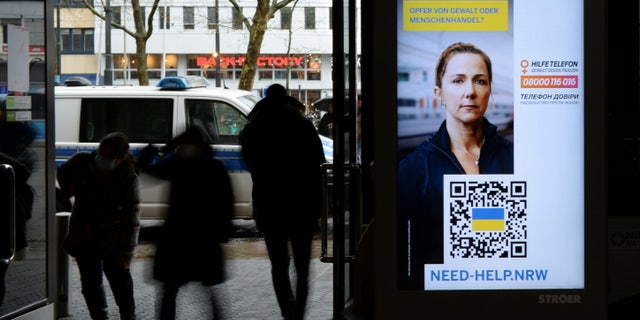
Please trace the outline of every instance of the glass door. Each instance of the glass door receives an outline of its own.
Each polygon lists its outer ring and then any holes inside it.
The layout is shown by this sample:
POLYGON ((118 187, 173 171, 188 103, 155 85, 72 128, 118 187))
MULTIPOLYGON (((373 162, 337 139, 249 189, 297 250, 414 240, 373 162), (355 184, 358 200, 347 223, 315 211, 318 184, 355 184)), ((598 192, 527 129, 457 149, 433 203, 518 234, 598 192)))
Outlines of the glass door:
POLYGON ((362 157, 361 111, 361 100, 359 76, 359 31, 358 24, 360 8, 356 1, 346 0, 334 0, 332 9, 333 27, 334 32, 333 37, 332 77, 333 83, 333 108, 334 120, 331 134, 333 141, 333 163, 325 165, 327 191, 325 195, 325 213, 322 220, 323 240, 322 261, 333 264, 333 311, 334 319, 343 319, 348 307, 359 296, 358 291, 363 285, 357 280, 360 275, 356 269, 358 247, 365 226, 370 222, 371 216, 363 213, 363 178, 361 165, 362 157))
POLYGON ((47 20, 45 13, 49 5, 44 1, 0 1, 0 24, 2 47, 0 54, 0 241, 0 319, 29 319, 35 317, 38 310, 47 309, 51 315, 53 308, 50 291, 53 286, 50 278, 52 255, 48 254, 52 247, 49 240, 53 235, 49 228, 50 218, 47 201, 51 183, 48 156, 50 143, 47 138, 53 135, 47 135, 48 92, 53 87, 46 85, 54 81, 47 81, 47 20))

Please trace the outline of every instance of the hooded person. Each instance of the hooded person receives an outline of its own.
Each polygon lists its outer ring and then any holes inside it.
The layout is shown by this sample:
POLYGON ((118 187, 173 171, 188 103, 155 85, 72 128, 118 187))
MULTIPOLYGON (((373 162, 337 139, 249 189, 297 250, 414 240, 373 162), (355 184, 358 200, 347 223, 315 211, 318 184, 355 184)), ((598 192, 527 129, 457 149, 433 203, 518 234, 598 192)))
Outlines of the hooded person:
POLYGON ((138 240, 139 226, 140 180, 135 159, 129 150, 129 139, 123 132, 112 132, 102 138, 97 149, 92 152, 79 152, 62 164, 57 170, 57 178, 62 195, 68 199, 74 197, 69 224, 69 228, 62 247, 76 260, 80 274, 82 291, 92 319, 109 319, 105 289, 103 283, 103 272, 107 278, 119 309, 120 319, 136 320, 133 281, 130 271, 130 266, 138 240))

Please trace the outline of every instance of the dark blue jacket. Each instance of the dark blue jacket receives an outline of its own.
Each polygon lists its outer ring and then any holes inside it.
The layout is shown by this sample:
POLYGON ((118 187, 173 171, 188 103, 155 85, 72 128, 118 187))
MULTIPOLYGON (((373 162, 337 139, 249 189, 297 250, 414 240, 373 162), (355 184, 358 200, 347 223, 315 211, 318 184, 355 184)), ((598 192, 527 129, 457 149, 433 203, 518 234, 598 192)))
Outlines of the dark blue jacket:
MULTIPOLYGON (((437 133, 426 140, 399 162, 398 174, 398 284, 400 289, 422 289, 424 281, 423 264, 443 264, 443 178, 445 174, 465 174, 461 165, 450 149, 450 139, 443 121, 437 133)), ((483 130, 486 139, 480 151, 479 168, 480 174, 513 174, 513 143, 497 133, 497 128, 485 118, 483 122, 483 130)))

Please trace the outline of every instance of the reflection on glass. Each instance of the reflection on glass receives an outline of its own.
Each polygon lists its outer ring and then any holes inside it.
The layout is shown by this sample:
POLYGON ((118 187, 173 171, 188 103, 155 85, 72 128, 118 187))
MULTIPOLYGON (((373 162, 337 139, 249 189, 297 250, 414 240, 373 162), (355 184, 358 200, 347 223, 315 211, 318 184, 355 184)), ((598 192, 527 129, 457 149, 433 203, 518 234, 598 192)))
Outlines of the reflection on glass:
MULTIPOLYGON (((45 36, 44 1, 27 1, 18 6, 13 2, 0 2, 0 29, 2 29, 2 46, 8 48, 0 53, 0 164, 9 164, 14 171, 15 207, 15 217, 13 226, 3 221, 0 232, 4 237, 11 228, 15 228, 15 248, 12 259, 1 259, 5 263, 0 263, 0 279, 4 285, 4 291, 0 293, 0 318, 19 309, 26 308, 46 298, 47 290, 46 256, 47 252, 46 212, 45 131, 46 106, 45 83, 46 64, 45 59, 45 36), (8 71, 17 66, 30 71, 16 74, 8 71), (18 46, 14 43, 24 44, 28 51, 11 49, 18 46), (16 29, 21 31, 9 32, 16 29)), ((3 175, 0 184, 6 189, 8 181, 3 175)), ((7 206, 0 206, 0 213, 4 215, 8 211, 7 206)), ((6 253, 7 245, 2 241, 0 251, 6 253)))

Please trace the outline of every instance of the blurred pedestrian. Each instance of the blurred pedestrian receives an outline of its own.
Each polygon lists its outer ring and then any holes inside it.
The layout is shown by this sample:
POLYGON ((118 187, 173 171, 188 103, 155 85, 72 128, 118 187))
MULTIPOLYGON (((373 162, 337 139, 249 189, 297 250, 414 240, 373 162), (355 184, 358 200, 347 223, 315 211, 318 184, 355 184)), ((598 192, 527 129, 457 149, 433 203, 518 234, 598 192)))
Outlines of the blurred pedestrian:
POLYGON ((333 137, 333 100, 331 99, 328 103, 327 107, 327 111, 321 118, 318 125, 318 133, 319 133, 324 136, 331 138, 333 137))
POLYGON ((304 106, 296 99, 287 95, 283 87, 276 83, 268 88, 266 96, 254 106, 257 111, 240 133, 240 140, 244 159, 250 168, 253 185, 252 193, 254 216, 258 229, 263 233, 271 265, 272 281, 282 316, 286 319, 303 319, 309 290, 308 281, 312 239, 320 217, 322 186, 321 166, 325 161, 322 144, 314 126, 303 114, 304 106), (289 252, 289 244, 291 245, 297 278, 294 296, 289 274, 290 257, 289 252))
MULTIPOLYGON (((222 162, 213 158, 212 142, 202 126, 192 126, 169 143, 162 151, 166 158, 154 159, 159 150, 152 145, 147 146, 138 159, 141 169, 147 173, 171 182, 169 211, 156 242, 153 277, 164 284, 159 319, 163 320, 176 319, 176 299, 180 287, 189 282, 200 282, 205 286, 209 287, 222 283, 225 277, 223 254, 221 244, 228 241, 231 230, 234 206, 234 197, 230 178, 222 162)), ((223 307, 218 296, 211 290, 213 309, 213 320, 225 319, 223 307)))
POLYGON ((74 197, 68 232, 62 247, 76 260, 79 269, 82 291, 92 319, 109 319, 105 289, 103 283, 103 272, 108 280, 122 320, 136 319, 133 283, 130 266, 138 242, 139 224, 140 184, 135 158, 129 151, 129 144, 127 136, 120 132, 114 132, 103 136, 96 151, 77 153, 58 168, 57 177, 61 192, 67 197, 74 197))

